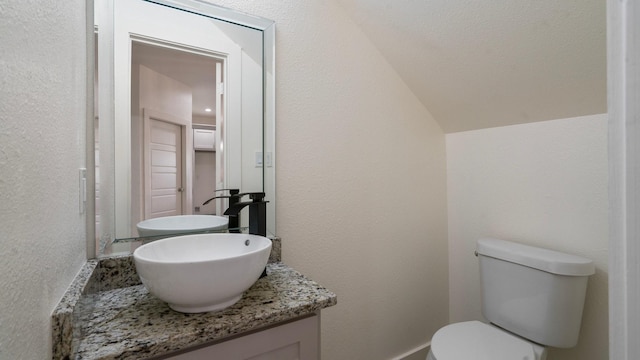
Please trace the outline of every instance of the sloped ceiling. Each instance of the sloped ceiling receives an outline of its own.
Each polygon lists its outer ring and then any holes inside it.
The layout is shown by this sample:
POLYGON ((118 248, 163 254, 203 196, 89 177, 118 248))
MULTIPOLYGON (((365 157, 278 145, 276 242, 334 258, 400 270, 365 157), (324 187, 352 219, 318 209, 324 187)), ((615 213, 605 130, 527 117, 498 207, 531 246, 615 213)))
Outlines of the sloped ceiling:
POLYGON ((373 43, 439 123, 446 133, 593 114, 606 113, 606 2, 601 0, 336 0, 373 43))

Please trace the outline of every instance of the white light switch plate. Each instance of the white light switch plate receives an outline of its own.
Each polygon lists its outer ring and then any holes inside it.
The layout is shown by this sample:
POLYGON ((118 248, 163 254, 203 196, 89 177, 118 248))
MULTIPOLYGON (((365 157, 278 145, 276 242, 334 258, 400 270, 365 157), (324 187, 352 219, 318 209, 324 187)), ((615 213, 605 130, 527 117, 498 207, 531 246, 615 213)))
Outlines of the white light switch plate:
POLYGON ((84 214, 86 209, 87 184, 87 180, 86 178, 87 172, 86 168, 80 168, 79 171, 79 212, 80 214, 84 214))

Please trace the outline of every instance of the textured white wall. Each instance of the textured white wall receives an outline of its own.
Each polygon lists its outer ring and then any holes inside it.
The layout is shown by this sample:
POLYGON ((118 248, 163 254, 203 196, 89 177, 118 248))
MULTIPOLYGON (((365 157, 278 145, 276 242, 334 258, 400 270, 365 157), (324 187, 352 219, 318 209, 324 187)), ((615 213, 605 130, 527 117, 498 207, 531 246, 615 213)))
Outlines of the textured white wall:
POLYGON ((51 335, 50 314, 86 258, 86 252, 84 216, 79 214, 78 181, 78 168, 83 166, 85 159, 85 88, 86 84, 85 29, 85 1, 3 1, 0 13, 0 134, 0 319, 0 359, 46 359, 51 357, 51 335))
POLYGON ((215 3, 276 20, 277 162, 277 211, 278 233, 283 239, 283 260, 338 293, 338 305, 323 312, 322 333, 322 359, 387 359, 428 341, 430 337, 448 318, 445 151, 444 135, 433 119, 370 42, 333 1, 250 1, 228 0, 215 3))
POLYGON ((597 273, 590 278, 580 342, 574 350, 552 350, 549 360, 599 360, 608 358, 608 299, 607 295, 608 231, 607 158, 607 115, 595 115, 582 117, 457 133, 446 135, 450 274, 450 320, 454 322, 481 318, 479 277, 477 258, 473 255, 476 239, 486 236, 515 240, 532 245, 550 248, 591 258, 596 262, 597 273))

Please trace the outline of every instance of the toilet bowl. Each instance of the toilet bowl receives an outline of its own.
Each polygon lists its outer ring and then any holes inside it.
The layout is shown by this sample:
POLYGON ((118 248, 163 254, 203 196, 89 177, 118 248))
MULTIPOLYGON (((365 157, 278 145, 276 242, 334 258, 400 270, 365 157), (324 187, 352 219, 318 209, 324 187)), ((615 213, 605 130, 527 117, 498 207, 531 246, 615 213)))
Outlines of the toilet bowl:
POLYGON ((483 323, 479 321, 469 321, 448 325, 438 330, 433 336, 431 348, 427 356, 427 360, 545 360, 547 352, 545 347, 514 335, 493 325, 483 323))

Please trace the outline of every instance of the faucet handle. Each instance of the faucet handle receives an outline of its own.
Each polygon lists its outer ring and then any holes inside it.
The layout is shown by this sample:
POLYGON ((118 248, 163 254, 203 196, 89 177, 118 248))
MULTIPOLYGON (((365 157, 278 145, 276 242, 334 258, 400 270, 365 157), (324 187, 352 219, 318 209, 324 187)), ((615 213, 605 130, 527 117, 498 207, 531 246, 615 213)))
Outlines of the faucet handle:
POLYGON ((235 195, 239 194, 239 189, 238 189, 232 188, 234 189, 221 189, 215 190, 215 192, 228 191, 230 195, 235 195))
POLYGON ((247 193, 250 197, 250 199, 254 202, 260 202, 264 200, 265 196, 266 196, 264 192, 255 192, 251 193, 247 193))
POLYGON ((264 192, 247 192, 245 193, 241 193, 230 196, 228 197, 232 197, 241 198, 247 195, 249 195, 250 199, 254 202, 258 202, 263 201, 265 196, 266 196, 264 192))

